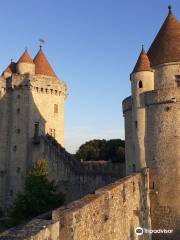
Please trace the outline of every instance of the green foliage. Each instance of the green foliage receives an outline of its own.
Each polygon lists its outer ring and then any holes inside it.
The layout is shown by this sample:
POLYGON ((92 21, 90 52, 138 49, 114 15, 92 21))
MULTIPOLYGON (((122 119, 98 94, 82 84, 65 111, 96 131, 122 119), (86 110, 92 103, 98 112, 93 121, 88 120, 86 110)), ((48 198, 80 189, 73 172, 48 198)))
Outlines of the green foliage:
POLYGON ((31 172, 26 176, 24 192, 17 194, 13 207, 9 212, 10 222, 11 225, 15 225, 26 221, 36 216, 51 210, 62 205, 64 201, 64 194, 56 194, 56 187, 53 181, 50 182, 47 177, 48 176, 47 165, 46 161, 42 160, 38 160, 35 165, 31 172))
POLYGON ((79 149, 75 155, 76 158, 80 160, 87 161, 96 161, 101 160, 117 162, 124 162, 125 160, 125 143, 123 140, 117 139, 114 139, 110 140, 93 140, 89 141, 82 145, 81 145, 79 149))

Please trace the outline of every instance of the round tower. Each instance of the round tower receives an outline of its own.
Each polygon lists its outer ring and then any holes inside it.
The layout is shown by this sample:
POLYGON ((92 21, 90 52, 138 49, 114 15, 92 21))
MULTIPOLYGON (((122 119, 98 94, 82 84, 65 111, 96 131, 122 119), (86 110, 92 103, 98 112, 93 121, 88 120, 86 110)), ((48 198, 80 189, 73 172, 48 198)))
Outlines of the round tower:
POLYGON ((147 166, 145 156, 145 124, 146 118, 145 114, 144 95, 145 92, 150 91, 154 89, 154 73, 151 67, 150 66, 150 62, 148 57, 142 46, 142 50, 132 73, 130 77, 131 81, 132 101, 132 130, 133 146, 134 150, 133 165, 133 171, 134 171, 138 170, 147 166))
MULTIPOLYGON (((33 89, 32 93, 34 101, 41 115, 45 121, 44 132, 50 135, 55 138, 57 142, 64 146, 64 109, 65 99, 67 95, 67 89, 66 84, 58 79, 54 71, 44 53, 41 46, 33 61, 35 65, 35 74, 33 78, 34 80, 32 83, 33 89)), ((36 122, 39 121, 37 117, 36 122)))
POLYGON ((11 62, 7 68, 3 71, 2 75, 6 78, 10 77, 12 74, 16 72, 16 63, 11 60, 11 62))
MULTIPOLYGON (((146 94, 146 113, 147 117, 146 126, 146 157, 150 171, 150 187, 151 213, 152 229, 173 229, 175 235, 172 235, 172 239, 179 239, 179 233, 180 225, 179 221, 180 217, 180 150, 180 142, 180 23, 172 13, 171 7, 169 7, 169 12, 160 30, 154 40, 148 52, 148 55, 154 70, 155 80, 155 91, 146 94)), ((165 239, 165 236, 159 236, 159 239, 165 239)))
POLYGON ((34 65, 33 61, 30 56, 27 50, 25 50, 25 51, 18 61, 17 64, 16 69, 17 73, 21 74, 25 74, 27 73, 31 75, 34 75, 35 73, 35 63, 34 65))

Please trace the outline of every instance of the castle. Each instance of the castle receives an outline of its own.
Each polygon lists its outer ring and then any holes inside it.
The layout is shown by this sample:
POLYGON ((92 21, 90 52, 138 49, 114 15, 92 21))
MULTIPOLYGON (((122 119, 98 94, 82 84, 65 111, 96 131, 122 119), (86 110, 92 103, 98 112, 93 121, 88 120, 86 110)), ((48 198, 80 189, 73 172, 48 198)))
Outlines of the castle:
MULTIPOLYGON (((180 239, 180 152, 179 148, 180 142, 180 63, 180 23, 172 13, 171 7, 169 7, 169 13, 147 53, 143 47, 135 66, 130 76, 132 95, 123 100, 123 112, 125 120, 126 160, 126 177, 117 180, 125 175, 121 166, 100 163, 100 167, 94 163, 78 163, 66 153, 53 147, 43 135, 39 135, 39 126, 44 124, 49 118, 38 109, 32 110, 39 113, 34 116, 43 115, 43 121, 32 117, 33 121, 24 127, 31 127, 31 138, 34 142, 32 154, 29 156, 33 159, 35 155, 47 157, 50 161, 50 165, 57 177, 62 176, 59 181, 61 188, 66 185, 67 194, 72 188, 78 195, 69 197, 70 200, 78 199, 80 195, 84 197, 58 209, 53 210, 50 216, 39 216, 22 227, 11 229, 0 235, 0 239, 23 239, 84 240, 132 240, 139 239, 152 240, 180 239), (66 181, 68 177, 73 179, 68 186, 66 181), (148 228, 154 230, 154 234, 148 233, 148 228), (141 232, 135 231, 139 226, 141 232)), ((6 79, 6 89, 11 92, 2 100, 10 104, 12 110, 2 109, 10 115, 3 120, 3 130, 8 132, 4 135, 8 139, 14 128, 10 127, 17 120, 12 118, 17 112, 17 106, 9 96, 16 98, 25 86, 14 88, 13 75, 6 79)), ((14 155, 13 146, 18 144, 19 139, 15 136, 7 142, 0 140, 4 144, 0 147, 5 150, 7 144, 11 153, 8 159, 12 161, 14 155)), ((36 83, 31 82, 34 93, 41 92, 41 87, 37 89, 36 83)), ((14 179, 14 171, 7 173, 13 176, 5 183, 11 185, 14 179)), ((62 83, 63 91, 62 103, 66 95, 65 85, 62 83)), ((7 165, 10 169, 14 169, 15 160, 7 165)), ((37 97, 35 106, 41 103, 41 97, 37 97)), ((56 128, 49 119, 49 128, 56 128)), ((4 155, 2 163, 7 157, 6 151, 2 151, 4 155)), ((27 139, 27 135, 21 138, 25 143, 27 139)), ((59 135, 59 141, 62 141, 62 131, 59 135)), ((26 157, 26 166, 31 161, 26 157)), ((3 194, 3 183, 1 189, 1 198, 3 194)), ((53 100, 50 104, 58 104, 53 100)), ((26 75, 27 70, 21 73, 26 75)), ((26 78, 22 78, 25 83, 26 78)))
POLYGON ((0 173, 0 212, 5 212, 13 203, 17 193, 23 190, 25 177, 28 171, 30 171, 37 160, 44 159, 48 161, 48 166, 49 178, 57 183, 58 187, 66 196, 66 203, 77 199, 82 196, 123 176, 124 172, 124 165, 108 163, 102 161, 98 162, 82 163, 73 158, 74 157, 63 149, 64 141, 64 103, 67 96, 67 87, 64 81, 60 81, 49 63, 43 51, 41 46, 33 61, 26 48, 25 51, 17 62, 11 62, 9 66, 4 70, 0 79, 0 173), (94 184, 94 177, 96 181, 94 184))

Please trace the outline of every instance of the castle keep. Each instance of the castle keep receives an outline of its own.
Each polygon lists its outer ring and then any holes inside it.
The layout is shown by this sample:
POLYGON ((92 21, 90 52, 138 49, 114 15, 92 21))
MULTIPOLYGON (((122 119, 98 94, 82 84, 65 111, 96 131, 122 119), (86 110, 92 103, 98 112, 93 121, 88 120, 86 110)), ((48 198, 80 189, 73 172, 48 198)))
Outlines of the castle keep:
POLYGON ((64 101, 67 95, 67 89, 66 85, 63 81, 59 81, 44 54, 41 48, 40 48, 33 61, 27 50, 23 54, 17 62, 11 62, 9 66, 5 69, 0 79, 0 163, 0 205, 7 205, 12 202, 16 193, 22 189, 23 180, 22 181, 27 171, 31 168, 34 161, 37 160, 37 153, 34 151, 32 142, 34 136, 34 141, 39 141, 38 136, 48 134, 52 136, 62 145, 64 144, 64 101))

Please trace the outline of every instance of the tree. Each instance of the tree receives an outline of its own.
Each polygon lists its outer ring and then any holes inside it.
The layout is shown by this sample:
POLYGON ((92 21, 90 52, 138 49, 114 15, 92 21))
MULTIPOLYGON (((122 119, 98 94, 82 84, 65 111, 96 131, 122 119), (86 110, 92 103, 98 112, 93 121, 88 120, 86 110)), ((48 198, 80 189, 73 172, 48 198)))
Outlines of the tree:
POLYGON ((47 164, 45 160, 38 160, 35 164, 31 172, 28 173, 25 180, 25 188, 23 193, 18 193, 14 203, 13 208, 9 211, 10 223, 12 225, 16 225, 20 223, 24 222, 36 216, 51 210, 54 208, 61 206, 64 202, 64 195, 61 193, 56 193, 56 187, 53 181, 50 182, 48 179, 48 171, 47 164))
POLYGON ((80 160, 87 161, 97 161, 101 160, 117 162, 124 162, 125 160, 125 143, 123 140, 117 139, 106 140, 102 139, 104 140, 93 140, 89 141, 84 144, 82 144, 77 152, 76 151, 75 157, 80 160))

